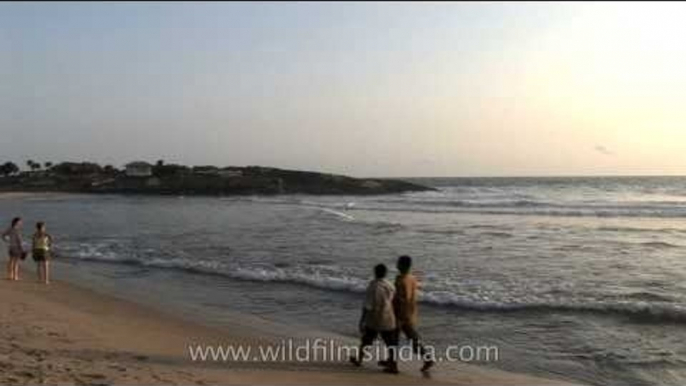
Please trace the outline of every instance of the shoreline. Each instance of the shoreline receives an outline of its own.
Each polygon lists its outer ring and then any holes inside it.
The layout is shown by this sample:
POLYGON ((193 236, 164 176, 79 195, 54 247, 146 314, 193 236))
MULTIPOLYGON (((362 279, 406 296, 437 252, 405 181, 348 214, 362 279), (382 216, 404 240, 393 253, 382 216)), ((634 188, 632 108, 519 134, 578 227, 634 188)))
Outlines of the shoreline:
POLYGON ((20 199, 35 196, 41 195, 45 195, 60 194, 53 192, 42 192, 20 191, 0 191, 0 199, 20 199))
POLYGON ((402 375, 383 374, 372 362, 359 369, 346 362, 317 361, 307 362, 290 361, 238 362, 193 362, 188 353, 188 344, 261 346, 275 344, 275 338, 265 334, 249 320, 224 328, 211 327, 155 309, 58 280, 47 286, 35 283, 26 271, 25 278, 19 282, 0 281, 0 354, 0 384, 219 384, 283 384, 296 385, 315 384, 348 385, 352 384, 407 385, 453 384, 460 385, 559 385, 568 383, 462 363, 452 366, 457 372, 441 373, 440 363, 431 378, 423 378, 412 363, 401 366, 402 375))

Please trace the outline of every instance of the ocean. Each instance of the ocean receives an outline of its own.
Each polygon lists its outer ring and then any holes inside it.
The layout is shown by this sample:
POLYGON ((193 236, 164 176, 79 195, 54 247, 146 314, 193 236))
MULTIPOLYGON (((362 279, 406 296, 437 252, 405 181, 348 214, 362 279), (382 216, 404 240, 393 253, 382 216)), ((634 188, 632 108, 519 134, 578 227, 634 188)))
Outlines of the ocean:
POLYGON ((232 313, 237 311, 271 321, 355 337, 363 291, 376 263, 386 263, 395 275, 395 259, 402 254, 412 255, 421 284, 420 329, 425 341, 438 346, 481 343, 499 346, 500 360, 482 365, 596 385, 681 385, 686 383, 686 198, 686 177, 576 177, 572 178, 463 178, 417 179, 413 181, 437 187, 439 191, 379 196, 325 196, 171 197, 53 194, 0 198, 0 216, 8 223, 15 214, 24 217, 27 237, 35 220, 45 220, 56 241, 55 275, 134 301, 168 304, 210 324, 230 325, 232 313))

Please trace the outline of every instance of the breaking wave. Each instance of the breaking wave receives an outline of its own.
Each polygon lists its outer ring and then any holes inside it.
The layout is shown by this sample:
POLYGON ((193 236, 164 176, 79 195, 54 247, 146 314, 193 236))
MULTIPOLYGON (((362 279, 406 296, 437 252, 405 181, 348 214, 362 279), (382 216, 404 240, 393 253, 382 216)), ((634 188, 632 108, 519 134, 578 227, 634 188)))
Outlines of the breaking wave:
MULTIPOLYGON (((686 307, 657 297, 643 294, 635 300, 630 297, 625 300, 597 301, 546 300, 539 302, 505 302, 474 300, 449 291, 427 291, 420 294, 420 301, 429 305, 454 308, 468 311, 502 313, 527 312, 542 312, 579 313, 626 317, 636 321, 662 323, 686 323, 686 307)), ((163 269, 174 269, 196 274, 219 276, 233 279, 259 282, 288 283, 308 286, 316 289, 358 293, 363 293, 368 280, 344 275, 321 272, 311 267, 271 266, 262 268, 234 266, 214 261, 193 260, 182 258, 160 258, 144 259, 116 257, 112 254, 95 253, 91 250, 81 253, 74 253, 69 258, 163 269)))

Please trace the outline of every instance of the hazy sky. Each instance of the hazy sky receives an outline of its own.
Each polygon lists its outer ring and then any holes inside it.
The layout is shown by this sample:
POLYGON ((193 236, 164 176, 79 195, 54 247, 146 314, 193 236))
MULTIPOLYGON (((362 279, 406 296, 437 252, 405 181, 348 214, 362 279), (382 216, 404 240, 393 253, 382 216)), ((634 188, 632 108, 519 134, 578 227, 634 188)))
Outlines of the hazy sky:
POLYGON ((364 176, 549 175, 614 174, 686 174, 686 4, 482 3, 423 4, 355 3, 97 3, 0 3, 0 159, 54 161, 85 159, 118 165, 135 158, 192 164, 259 165, 316 170, 364 176))

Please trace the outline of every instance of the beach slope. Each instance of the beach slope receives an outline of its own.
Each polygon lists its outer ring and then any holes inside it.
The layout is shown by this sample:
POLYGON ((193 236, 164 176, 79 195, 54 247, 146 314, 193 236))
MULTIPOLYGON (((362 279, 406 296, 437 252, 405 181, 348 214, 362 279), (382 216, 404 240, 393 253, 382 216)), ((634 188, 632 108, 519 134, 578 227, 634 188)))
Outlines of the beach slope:
POLYGON ((445 384, 553 385, 560 382, 501 372, 468 365, 452 379, 424 379, 411 369, 400 375, 383 374, 371 364, 359 369, 345 362, 300 363, 296 362, 192 362, 187 347, 189 343, 258 345, 270 343, 244 326, 223 330, 219 330, 194 324, 136 304, 97 293, 62 282, 55 282, 46 287, 27 279, 19 282, 0 281, 0 385, 25 384, 126 384, 130 385, 183 384, 238 384, 341 385, 364 384, 394 385, 445 384))

